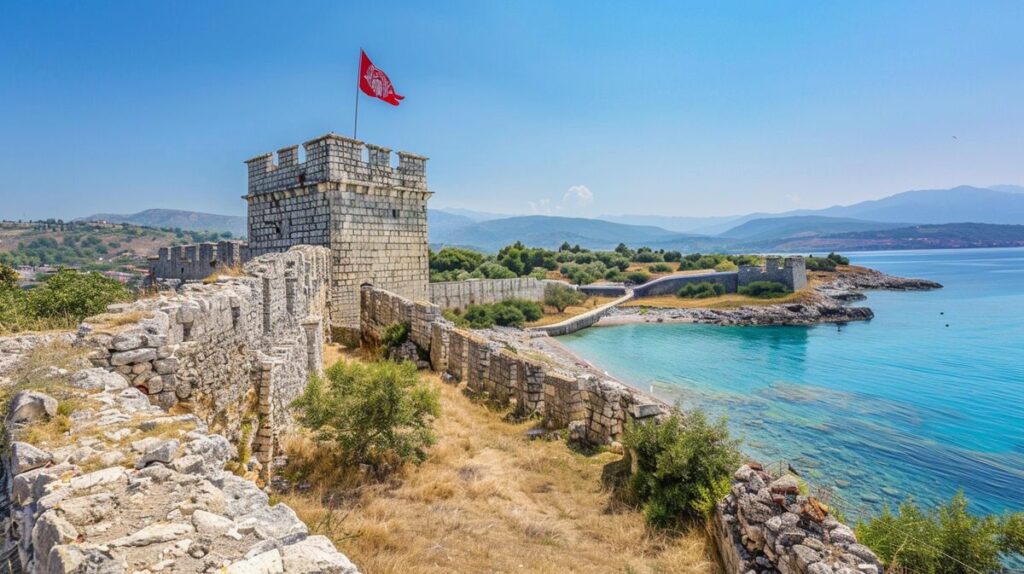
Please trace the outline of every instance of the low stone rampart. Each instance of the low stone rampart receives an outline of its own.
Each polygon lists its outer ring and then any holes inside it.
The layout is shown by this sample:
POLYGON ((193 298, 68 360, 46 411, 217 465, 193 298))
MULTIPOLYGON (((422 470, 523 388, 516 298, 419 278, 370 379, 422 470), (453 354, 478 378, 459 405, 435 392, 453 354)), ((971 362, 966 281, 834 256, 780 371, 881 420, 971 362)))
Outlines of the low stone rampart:
POLYGON ((207 423, 193 414, 171 416, 119 373, 81 364, 71 369, 51 368, 32 375, 26 389, 14 395, 4 416, 6 446, 0 467, 0 525, 3 548, 0 566, 5 572, 125 574, 129 572, 324 573, 357 574, 357 568, 324 536, 313 536, 290 508, 282 504, 271 505, 268 496, 252 482, 223 469, 237 451, 225 437, 210 432, 207 423))
POLYGON ((409 323, 410 340, 429 357, 432 368, 465 383, 473 392, 485 393, 496 403, 511 406, 523 415, 539 415, 549 428, 569 428, 576 437, 598 444, 605 444, 619 439, 627 420, 656 417, 669 411, 667 405, 641 392, 611 380, 603 380, 588 373, 563 369, 524 356, 471 330, 460 329, 441 317, 440 308, 430 303, 414 302, 384 290, 363 286, 361 307, 361 334, 364 344, 374 347, 379 345, 383 331, 392 323, 409 323))
POLYGON ((490 304, 513 298, 541 302, 544 298, 545 282, 531 277, 524 278, 498 279, 477 279, 461 281, 429 283, 429 300, 443 309, 463 309, 473 304, 490 304))
POLYGON ((569 334, 594 325, 612 309, 617 306, 633 298, 634 296, 633 291, 627 290, 626 293, 617 299, 599 307, 576 316, 554 324, 535 327, 530 327, 530 331, 543 332, 551 336, 559 336, 569 334))
POLYGON ((299 246, 286 252, 258 257, 244 266, 245 276, 225 276, 206 284, 188 284, 179 291, 110 308, 111 312, 83 323, 78 334, 78 344, 94 349, 91 359, 93 365, 119 373, 157 405, 168 408, 181 401, 216 430, 239 442, 247 426, 256 458, 268 471, 276 435, 290 421, 287 412, 290 404, 303 390, 310 374, 321 370, 329 271, 329 251, 323 247, 299 246))
POLYGON ((876 555, 867 547, 857 543, 853 530, 830 515, 828 506, 812 497, 800 494, 800 480, 792 474, 772 475, 756 462, 749 462, 736 471, 730 494, 717 505, 714 520, 714 538, 727 573, 833 574, 881 574, 882 568, 876 555))
POLYGON ((735 293, 739 285, 737 272, 710 272, 694 275, 675 275, 659 278, 633 288, 634 295, 639 298, 667 295, 675 295, 684 285, 707 282, 720 284, 725 287, 726 292, 735 293))

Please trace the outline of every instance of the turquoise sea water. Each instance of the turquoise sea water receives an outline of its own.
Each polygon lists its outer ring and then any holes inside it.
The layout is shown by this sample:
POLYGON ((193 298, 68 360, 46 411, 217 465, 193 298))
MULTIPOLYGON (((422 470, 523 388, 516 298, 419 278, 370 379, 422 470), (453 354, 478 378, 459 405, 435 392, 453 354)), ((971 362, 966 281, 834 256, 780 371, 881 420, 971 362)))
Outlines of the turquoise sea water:
POLYGON ((621 380, 687 407, 699 405, 712 413, 728 416, 731 429, 744 440, 744 451, 766 462, 786 459, 812 483, 833 488, 851 505, 853 513, 877 511, 883 503, 897 503, 909 495, 926 504, 945 499, 962 486, 976 511, 1024 510, 1024 249, 985 249, 852 253, 852 262, 897 275, 940 281, 946 288, 929 292, 868 292, 864 303, 876 312, 873 321, 842 326, 790 327, 728 327, 680 324, 646 324, 591 328, 559 339, 573 351, 621 380))

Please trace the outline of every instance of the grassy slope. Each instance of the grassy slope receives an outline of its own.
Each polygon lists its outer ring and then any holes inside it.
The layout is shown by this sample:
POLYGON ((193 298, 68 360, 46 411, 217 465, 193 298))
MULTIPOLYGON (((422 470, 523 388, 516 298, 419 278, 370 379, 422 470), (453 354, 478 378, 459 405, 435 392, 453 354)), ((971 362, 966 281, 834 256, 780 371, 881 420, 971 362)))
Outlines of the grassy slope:
MULTIPOLYGON (((524 434, 534 423, 513 424, 502 421, 500 415, 468 399, 454 386, 442 383, 436 374, 423 374, 428 382, 440 391, 442 414, 435 425, 439 440, 422 466, 410 469, 401 480, 359 487, 355 493, 330 489, 331 479, 313 483, 309 491, 281 497, 314 531, 329 536, 367 574, 401 573, 504 572, 550 573, 597 572, 674 573, 718 572, 711 545, 700 529, 673 537, 648 532, 639 513, 616 503, 601 482, 602 470, 622 457, 607 452, 587 457, 569 450, 563 442, 528 441, 524 434), (322 501, 332 501, 336 510, 328 511, 322 501)), ((314 447, 307 441, 291 441, 292 457, 317 458, 314 447)), ((336 351, 327 352, 328 362, 339 356, 336 351)))

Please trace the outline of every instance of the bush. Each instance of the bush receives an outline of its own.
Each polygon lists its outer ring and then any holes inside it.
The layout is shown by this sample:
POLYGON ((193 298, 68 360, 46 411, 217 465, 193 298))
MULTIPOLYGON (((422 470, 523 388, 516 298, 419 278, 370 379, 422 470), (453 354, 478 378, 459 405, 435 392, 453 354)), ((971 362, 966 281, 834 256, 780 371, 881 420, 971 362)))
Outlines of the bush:
MULTIPOLYGON (((538 303, 519 299, 509 299, 498 303, 470 305, 460 319, 469 327, 479 329, 492 327, 496 324, 502 326, 522 327, 528 321, 535 321, 543 317, 543 309, 538 303)), ((460 321, 453 321, 458 325, 460 321)))
POLYGON ((682 519, 706 516, 720 498, 729 492, 731 475, 740 462, 737 441, 731 440, 724 419, 709 423, 704 413, 699 410, 684 414, 677 410, 668 418, 660 423, 628 423, 623 438, 623 444, 629 448, 636 469, 629 479, 629 492, 641 504, 647 523, 657 527, 670 527, 678 525, 682 519))
POLYGON ((518 275, 506 267, 500 264, 493 262, 486 262, 479 266, 472 274, 474 278, 499 279, 514 278, 518 275))
POLYGON ((625 281, 626 277, 623 272, 616 268, 617 269, 610 269, 605 273, 604 278, 608 281, 617 282, 621 282, 625 281))
POLYGON ((833 259, 809 256, 805 260, 805 268, 812 271, 834 271, 837 264, 833 259))
POLYGON ((490 315, 494 323, 501 326, 509 326, 520 327, 526 322, 526 318, 522 311, 514 306, 510 305, 496 304, 490 311, 490 315))
POLYGON ((872 549, 888 567, 902 566, 916 573, 935 574, 1001 571, 1000 553, 1024 553, 1024 513, 1009 514, 1000 519, 993 516, 976 516, 969 513, 967 500, 961 490, 949 502, 929 511, 923 511, 911 500, 903 502, 894 515, 887 506, 880 515, 857 524, 856 531, 859 541, 872 549), (971 565, 969 569, 962 564, 971 565))
POLYGON ((678 297, 683 298, 693 298, 697 299, 714 297, 719 296, 725 293, 725 287, 719 283, 709 282, 702 282, 698 283, 692 283, 684 285, 677 293, 678 297))
POLYGON ((293 404, 301 410, 298 422, 316 432, 317 441, 332 441, 340 447, 344 460, 350 464, 368 464, 380 471, 393 457, 401 461, 422 462, 426 457, 425 449, 436 441, 431 427, 433 418, 439 415, 438 393, 420 381, 415 365, 409 362, 398 364, 388 361, 372 363, 345 363, 340 361, 327 369, 324 378, 313 376, 301 397, 293 404))
POLYGON ((752 297, 766 299, 780 297, 790 292, 785 285, 779 282, 767 281, 754 281, 737 289, 740 294, 752 297))
POLYGON ((637 285, 645 283, 650 280, 650 276, 647 272, 638 270, 630 273, 626 274, 626 279, 627 281, 637 285))
POLYGON ((403 323, 393 323, 384 328, 381 338, 381 347, 385 350, 398 347, 407 341, 411 327, 409 322, 403 323))
POLYGON ((429 266, 430 270, 439 272, 464 270, 470 273, 483 263, 485 259, 484 255, 478 252, 467 249, 450 247, 446 247, 435 253, 430 253, 429 258, 429 266))
POLYGON ((848 258, 834 252, 830 252, 825 258, 834 262, 838 265, 849 265, 850 262, 848 258))
POLYGON ((471 328, 478 329, 488 328, 494 326, 494 318, 489 305, 469 305, 463 315, 464 320, 468 322, 468 324, 471 328))
POLYGON ((566 307, 582 304, 586 298, 585 294, 566 286, 553 283, 549 283, 545 288, 545 292, 544 303, 557 309, 560 313, 565 311, 566 307))
POLYGON ((668 273, 672 271, 672 267, 664 263, 656 263, 649 266, 648 269, 651 273, 668 273))
POLYGON ((0 263, 0 290, 12 290, 18 288, 19 275, 14 269, 4 264, 0 263))
POLYGON ((567 263, 560 268, 560 272, 574 284, 581 285, 592 283, 603 277, 607 271, 606 265, 598 261, 586 265, 573 263, 567 263))
POLYGON ((730 272, 739 270, 737 264, 731 261, 726 260, 719 263, 714 266, 714 270, 717 272, 730 272))

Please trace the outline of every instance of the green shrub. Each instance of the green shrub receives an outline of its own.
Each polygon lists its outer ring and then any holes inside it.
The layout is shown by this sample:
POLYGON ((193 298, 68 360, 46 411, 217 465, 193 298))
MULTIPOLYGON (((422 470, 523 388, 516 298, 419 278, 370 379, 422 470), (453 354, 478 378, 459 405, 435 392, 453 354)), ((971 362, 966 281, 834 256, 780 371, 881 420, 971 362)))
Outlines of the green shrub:
POLYGON ((522 311, 514 306, 510 305, 497 304, 493 306, 490 311, 490 315, 494 323, 501 326, 511 326, 520 327, 526 322, 526 318, 522 311))
POLYGON ((443 317, 453 323, 457 327, 465 328, 470 326, 469 321, 461 314, 458 311, 450 309, 446 309, 442 311, 443 317))
POLYGON ((422 462, 426 457, 426 448, 435 442, 431 421, 440 413, 437 392, 421 382, 414 364, 407 362, 400 364, 388 361, 372 363, 345 363, 340 361, 326 370, 324 378, 313 376, 301 397, 293 403, 300 409, 299 423, 316 432, 316 440, 335 442, 340 448, 345 461, 350 464, 368 464, 379 470, 395 457, 401 461, 422 462))
POLYGON ((694 299, 709 298, 719 296, 725 293, 725 287, 719 283, 709 282, 701 282, 697 283, 690 283, 683 286, 677 293, 678 297, 683 298, 696 298, 694 299))
POLYGON ((767 299, 783 296, 789 292, 788 288, 782 283, 770 281, 755 281, 738 288, 738 293, 751 297, 767 299))
POLYGON ((833 259, 809 256, 805 260, 805 268, 812 271, 834 271, 837 264, 833 259))
POLYGON ((719 263, 714 266, 714 270, 717 272, 730 272, 738 270, 738 265, 731 261, 726 260, 719 263))
POLYGON ((625 281, 626 277, 624 273, 617 268, 613 268, 608 270, 603 277, 608 281, 617 282, 621 282, 625 281))
POLYGON ((581 285, 592 283, 603 277, 607 271, 607 267, 599 261, 587 264, 568 263, 561 266, 560 272, 574 284, 581 285))
POLYGON ((493 262, 485 262, 476 269, 470 277, 492 279, 499 279, 514 278, 518 276, 515 272, 500 264, 493 262))
POLYGON ((827 259, 832 261, 839 265, 849 265, 850 262, 848 258, 834 252, 830 252, 826 257, 827 259))
POLYGON ((664 263, 656 263, 649 266, 648 269, 651 273, 667 273, 673 271, 672 267, 664 263))
POLYGON ((720 498, 728 493, 731 475, 739 463, 738 442, 730 439, 724 418, 710 424, 701 410, 684 413, 677 411, 660 423, 639 423, 633 420, 627 425, 623 438, 623 444, 628 447, 636 469, 629 479, 629 491, 641 505, 647 522, 656 527, 676 527, 682 519, 706 516, 720 498))
POLYGON ((435 253, 431 252, 429 255, 429 267, 431 271, 441 272, 452 271, 464 271, 471 272, 483 263, 485 259, 485 255, 475 251, 462 248, 446 247, 435 253))
MULTIPOLYGON (((544 315, 542 306, 537 302, 516 298, 501 301, 493 305, 496 307, 509 306, 516 309, 521 312, 527 322, 539 320, 544 315)), ((495 321, 499 324, 504 324, 499 321, 495 321)))
POLYGON ((384 350, 388 349, 398 347, 407 341, 411 327, 409 322, 402 323, 393 323, 386 326, 381 336, 381 345, 384 350))
POLYGON ((857 524, 856 531, 859 542, 873 549, 887 567, 902 566, 915 573, 928 574, 952 574, 1001 571, 1000 553, 1024 553, 1024 513, 1009 514, 1000 519, 993 516, 975 516, 969 512, 967 500, 961 490, 947 503, 928 511, 922 510, 911 500, 903 502, 894 515, 887 507, 879 515, 857 524))
POLYGON ((557 309, 560 313, 570 306, 581 305, 586 298, 585 294, 566 286, 555 283, 548 283, 545 288, 545 292, 544 303, 557 309))
POLYGON ((650 280, 650 274, 642 270, 638 270, 626 274, 626 280, 632 283, 637 285, 645 283, 650 280))
POLYGON ((464 320, 467 321, 470 327, 476 329, 488 328, 494 326, 494 318, 489 305, 469 305, 463 315, 464 320))
POLYGON ((19 275, 14 269, 4 264, 0 263, 0 290, 16 289, 18 286, 19 275))

